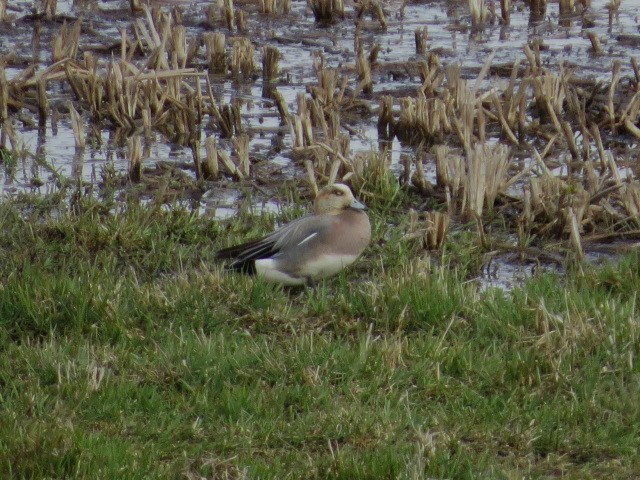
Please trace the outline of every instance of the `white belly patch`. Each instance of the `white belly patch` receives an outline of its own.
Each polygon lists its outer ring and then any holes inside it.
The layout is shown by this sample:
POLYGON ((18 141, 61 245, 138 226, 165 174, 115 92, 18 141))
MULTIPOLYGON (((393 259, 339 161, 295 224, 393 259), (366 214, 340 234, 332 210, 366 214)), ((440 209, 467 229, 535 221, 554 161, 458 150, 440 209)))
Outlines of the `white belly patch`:
POLYGON ((300 270, 298 275, 292 275, 282 271, 278 267, 278 262, 272 259, 260 259, 255 261, 256 273, 266 279, 266 280, 287 285, 302 285, 306 283, 308 279, 315 280, 321 279, 335 274, 355 261, 358 255, 324 255, 314 260, 306 262, 300 270))
POLYGON ((301 273, 306 277, 314 279, 321 279, 335 274, 355 261, 358 255, 323 255, 323 256, 315 260, 306 263, 301 273))

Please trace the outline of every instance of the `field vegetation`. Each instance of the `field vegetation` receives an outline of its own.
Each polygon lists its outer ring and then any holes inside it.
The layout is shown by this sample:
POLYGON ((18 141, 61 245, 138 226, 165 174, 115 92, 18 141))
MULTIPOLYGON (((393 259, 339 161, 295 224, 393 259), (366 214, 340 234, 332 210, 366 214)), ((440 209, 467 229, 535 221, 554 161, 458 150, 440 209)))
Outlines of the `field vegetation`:
POLYGON ((276 215, 244 216, 223 222, 198 215, 184 205, 116 204, 107 199, 82 198, 72 210, 55 198, 32 198, 3 203, 0 216, 2 261, 0 265, 0 378, 3 414, 0 418, 0 475, 4 478, 546 478, 632 478, 639 469, 638 292, 640 259, 635 252, 597 269, 575 262, 566 275, 542 272, 511 292, 477 289, 478 257, 486 252, 473 232, 453 228, 438 252, 426 253, 421 242, 406 233, 411 221, 409 214, 384 213, 411 200, 409 193, 396 188, 394 205, 371 196, 374 244, 354 267, 314 288, 288 289, 224 271, 212 260, 216 247, 270 230, 274 221, 300 215, 299 207, 276 215))

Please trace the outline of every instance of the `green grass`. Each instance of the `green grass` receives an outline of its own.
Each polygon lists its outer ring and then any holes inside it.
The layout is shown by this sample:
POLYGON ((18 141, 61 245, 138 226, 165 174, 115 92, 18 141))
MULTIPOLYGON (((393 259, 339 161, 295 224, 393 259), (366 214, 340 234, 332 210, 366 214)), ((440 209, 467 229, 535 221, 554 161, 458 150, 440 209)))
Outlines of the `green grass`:
POLYGON ((636 299, 640 278, 640 256, 632 253, 613 265, 572 271, 564 277, 545 273, 509 294, 493 290, 481 294, 471 279, 477 275, 479 248, 467 232, 452 232, 443 249, 429 258, 403 237, 405 192, 397 191, 378 200, 370 194, 375 239, 362 260, 347 271, 311 289, 290 290, 223 271, 213 260, 215 249, 270 230, 274 216, 225 223, 200 217, 179 206, 169 209, 131 204, 117 208, 87 199, 72 213, 59 206, 49 212, 43 203, 27 210, 5 201, 0 214, 0 478, 302 478, 306 479, 455 478, 633 478, 640 469, 640 424, 639 311, 636 299))

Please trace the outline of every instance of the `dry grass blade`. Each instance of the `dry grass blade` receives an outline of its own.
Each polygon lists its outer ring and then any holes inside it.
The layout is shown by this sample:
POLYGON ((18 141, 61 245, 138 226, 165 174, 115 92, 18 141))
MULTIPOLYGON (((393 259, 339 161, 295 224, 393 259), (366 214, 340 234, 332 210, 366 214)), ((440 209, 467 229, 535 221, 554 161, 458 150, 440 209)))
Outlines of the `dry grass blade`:
POLYGON ((10 97, 9 89, 9 85, 7 80, 5 67, 3 62, 0 62, 0 122, 4 123, 9 118, 8 113, 8 104, 10 97))
POLYGON ((46 90, 47 84, 46 78, 43 74, 39 79, 37 85, 38 107, 39 125, 45 125, 48 113, 49 106, 47 92, 46 90))
POLYGON ((221 138, 230 138, 241 133, 243 131, 242 127, 240 109, 239 104, 235 103, 230 105, 228 104, 223 105, 221 110, 219 112, 218 125, 221 131, 221 138))
POLYGON ((214 137, 208 137, 205 141, 206 158, 206 162, 202 165, 202 171, 203 177, 207 180, 217 180, 219 176, 219 164, 217 144, 214 137))
POLYGON ((313 162, 307 159, 304 163, 307 174, 308 181, 310 185, 315 197, 319 190, 315 174, 315 170, 313 166, 313 162))
POLYGON ((136 183, 140 181, 142 177, 142 146, 140 136, 136 135, 127 140, 127 154, 129 161, 129 177, 131 181, 136 183))
POLYGON ((501 12, 501 17, 502 23, 507 26, 510 22, 510 20, 511 0, 500 0, 501 12))
POLYGON ((288 107, 286 102, 284 98, 280 92, 275 88, 271 93, 272 98, 275 100, 279 115, 280 119, 280 125, 286 125, 289 121, 290 117, 288 107))
POLYGON ((619 60, 615 60, 612 65, 612 78, 609 90, 608 102, 605 109, 609 117, 611 129, 612 133, 616 131, 616 109, 614 105, 614 101, 615 95, 616 90, 621 77, 621 63, 619 60))
POLYGON ((425 213, 426 232, 425 239, 426 247, 432 250, 437 250, 441 248, 444 243, 450 222, 450 218, 448 214, 434 211, 425 213))
POLYGON ((416 53, 418 55, 422 55, 427 52, 428 30, 428 26, 423 27, 415 30, 414 33, 414 37, 416 53))
POLYGON ((534 94, 542 123, 551 121, 558 133, 565 134, 558 118, 562 114, 563 106, 566 98, 564 86, 566 82, 561 78, 552 74, 548 74, 536 77, 533 82, 534 90, 534 94))
POLYGON ((235 28, 235 12, 234 7, 233 0, 223 0, 223 7, 227 25, 227 28, 232 32, 235 28))
POLYGON ((500 144, 496 144, 491 146, 488 145, 476 146, 476 151, 481 152, 485 159, 484 166, 486 170, 485 199, 487 207, 492 208, 498 195, 506 190, 508 172, 511 164, 511 153, 509 148, 500 144))
POLYGON ((84 125, 81 118, 79 114, 72 103, 70 102, 69 107, 72 128, 74 133, 74 137, 75 145, 76 149, 83 149, 86 143, 84 129, 84 125))
MULTIPOLYGON (((416 168, 411 180, 412 185, 418 189, 422 195, 430 195, 433 191, 433 186, 429 180, 427 179, 425 175, 423 162, 419 155, 415 159, 415 164, 416 168)), ((406 173, 406 166, 405 171, 406 173)))
POLYGON ((395 122, 393 112, 393 97, 389 95, 386 95, 381 97, 380 101, 379 112, 377 127, 379 138, 387 140, 391 140, 394 136, 395 122))
POLYGON ((640 183, 636 181, 624 184, 620 191, 619 198, 622 206, 627 216, 636 219, 640 219, 640 183))
POLYGON ((7 16, 6 12, 7 8, 8 0, 0 0, 0 22, 2 22, 6 21, 8 17, 7 16))
POLYGON ((232 139, 234 149, 236 156, 238 169, 244 177, 248 177, 250 174, 249 142, 249 135, 243 134, 232 139))
POLYGON ((55 17, 57 9, 57 0, 42 0, 42 5, 45 17, 48 21, 52 20, 55 17))
POLYGON ((236 21, 237 31, 240 32, 246 32, 247 30, 247 25, 246 18, 245 14, 243 10, 237 10, 236 13, 236 21))
POLYGON ((585 257, 581 239, 579 222, 578 221, 576 214, 573 209, 569 207, 566 212, 566 216, 568 217, 568 221, 570 230, 570 240, 579 261, 583 261, 585 257))
POLYGON ((604 54, 604 50, 603 50, 600 42, 600 38, 598 37, 597 33, 590 31, 587 34, 587 35, 590 41, 592 50, 596 55, 600 55, 604 54))
POLYGON ((483 212, 486 195, 488 189, 487 184, 487 168, 485 168, 487 158, 480 145, 467 154, 467 174, 464 185, 465 189, 466 209, 463 209, 462 213, 469 213, 479 219, 483 212))
POLYGON ((60 33, 54 36, 52 56, 54 62, 67 58, 75 59, 77 54, 82 24, 82 20, 78 19, 70 28, 65 20, 62 26, 60 33))
POLYGON ((356 69, 359 81, 359 87, 363 93, 367 94, 371 94, 373 91, 373 82, 371 72, 371 66, 367 57, 362 49, 359 50, 356 61, 356 69))
POLYGON ((218 151, 218 158, 229 174, 238 180, 241 180, 245 178, 245 176, 241 170, 237 167, 226 152, 222 151, 218 151))
POLYGON ((137 13, 142 12, 144 8, 141 3, 141 0, 129 0, 129 2, 130 8, 133 13, 137 13))
POLYGON ((380 27, 385 31, 387 27, 387 23, 382 5, 378 1, 374 0, 363 0, 356 3, 356 22, 358 23, 361 19, 367 13, 373 17, 377 18, 378 22, 380 23, 380 27))

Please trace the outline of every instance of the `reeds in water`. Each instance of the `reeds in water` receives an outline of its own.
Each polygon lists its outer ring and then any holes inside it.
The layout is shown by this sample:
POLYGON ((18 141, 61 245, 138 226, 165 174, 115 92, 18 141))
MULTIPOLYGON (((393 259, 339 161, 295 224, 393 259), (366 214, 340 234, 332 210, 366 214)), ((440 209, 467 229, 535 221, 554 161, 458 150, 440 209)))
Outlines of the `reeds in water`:
POLYGON ((452 131, 452 126, 449 115, 447 104, 443 99, 437 97, 433 98, 427 98, 420 90, 415 98, 407 97, 400 99, 400 113, 394 129, 395 133, 401 141, 414 144, 422 142, 429 144, 434 143, 444 135, 452 131))
POLYGON ((473 27, 478 28, 484 27, 486 21, 487 15, 487 8, 484 0, 469 0, 469 7, 471 18, 471 22, 473 27))
POLYGON ((480 217, 485 211, 493 208, 497 196, 505 191, 508 186, 519 178, 518 176, 509 180, 507 176, 510 165, 510 149, 502 144, 490 145, 482 145, 478 144, 463 157, 452 152, 449 147, 443 145, 436 147, 436 182, 439 187, 444 187, 450 214, 457 213, 475 218, 480 217))
POLYGON ((344 18, 344 5, 343 0, 306 0, 313 13, 316 22, 321 23, 333 23, 340 19, 344 18))
POLYGON ((523 223, 528 230, 534 228, 539 232, 549 234, 560 234, 575 235, 576 224, 582 230, 583 221, 588 212, 591 195, 584 189, 580 183, 569 183, 565 180, 556 176, 547 168, 539 154, 534 151, 537 163, 541 171, 538 175, 531 178, 524 198, 523 223))
POLYGON ((218 125, 221 131, 221 138, 230 138, 243 132, 242 126, 240 108, 239 103, 235 102, 234 103, 223 105, 218 114, 218 125))
POLYGON ((566 16, 571 15, 574 11, 575 6, 574 4, 574 0, 559 0, 559 12, 561 16, 566 16))
POLYGON ((276 14, 281 15, 285 15, 289 13, 291 6, 291 0, 260 0, 260 9, 261 13, 269 15, 276 14))
POLYGON ((246 79, 251 79, 255 73, 256 67, 254 55, 255 53, 253 45, 249 39, 245 37, 241 37, 234 41, 231 56, 231 69, 232 75, 235 80, 246 79))
POLYGON ((279 50, 276 47, 268 45, 270 46, 264 46, 262 50, 262 67, 263 81, 266 83, 270 83, 277 79, 279 71, 278 63, 282 56, 279 50))
POLYGON ((404 237, 408 239, 418 239, 422 247, 431 250, 439 250, 445 242, 450 222, 450 216, 445 213, 435 211, 431 211, 420 214, 413 210, 410 213, 409 233, 404 237))
POLYGON ((363 0, 356 3, 356 18, 358 22, 366 13, 368 13, 379 21, 380 27, 385 31, 387 27, 387 23, 384 11, 382 6, 379 1, 373 0, 363 0))
POLYGON ((171 31, 171 39, 170 43, 171 49, 170 53, 171 57, 171 65, 174 69, 187 67, 186 66, 188 54, 187 56, 186 28, 182 25, 176 25, 171 31))
POLYGON ((544 17, 546 13, 547 0, 530 0, 530 23, 540 22, 544 17))
POLYGON ((260 0, 260 11, 264 14, 272 14, 276 13, 276 8, 277 0, 260 0))
POLYGON ((208 63, 209 72, 214 73, 222 74, 226 73, 227 64, 226 64, 225 41, 226 39, 224 33, 220 32, 211 32, 204 35, 204 42, 208 63))
POLYGON ((314 143, 314 138, 310 110, 307 104, 304 94, 300 93, 297 98, 298 110, 297 114, 291 116, 289 124, 293 143, 294 153, 296 150, 301 151, 310 146, 314 143))
POLYGON ((377 125, 378 134, 379 138, 389 141, 395 136, 395 122, 393 112, 393 97, 389 95, 381 96, 379 108, 379 113, 377 125))
POLYGON ((492 210, 497 195, 505 190, 507 185, 506 178, 510 163, 510 150, 503 145, 497 144, 492 146, 486 145, 477 145, 467 155, 467 177, 464 181, 466 206, 462 213, 469 212, 480 218, 485 210, 492 210))

